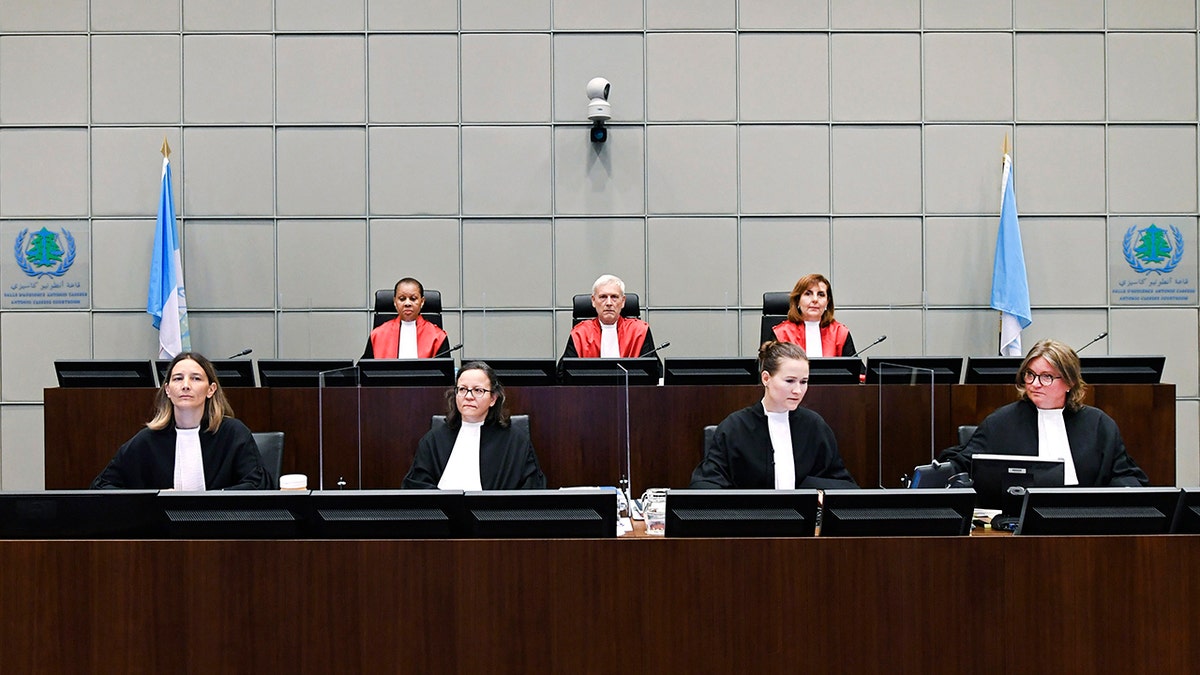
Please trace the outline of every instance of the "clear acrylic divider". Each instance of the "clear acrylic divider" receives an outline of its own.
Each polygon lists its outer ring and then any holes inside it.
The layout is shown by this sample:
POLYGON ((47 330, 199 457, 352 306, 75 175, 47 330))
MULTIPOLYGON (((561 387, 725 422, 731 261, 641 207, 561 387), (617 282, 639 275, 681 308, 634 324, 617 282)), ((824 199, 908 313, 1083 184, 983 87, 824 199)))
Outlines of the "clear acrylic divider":
POLYGON ((906 464, 905 458, 915 456, 910 445, 917 444, 933 458, 934 454, 934 370, 882 362, 879 364, 878 391, 879 399, 878 454, 879 488, 903 487, 903 477, 911 474, 914 467, 906 464), (918 402, 917 407, 911 404, 915 398, 918 402))
MULTIPOLYGON (((361 390, 360 372, 357 366, 350 366, 318 373, 318 471, 317 490, 325 490, 325 452, 327 443, 343 446, 348 442, 353 444, 356 460, 355 469, 356 489, 362 488, 361 406, 361 390), (354 420, 354 438, 349 438, 326 439, 325 420, 350 413, 354 420)), ((345 487, 346 483, 344 472, 339 472, 335 485, 340 489, 345 487)))

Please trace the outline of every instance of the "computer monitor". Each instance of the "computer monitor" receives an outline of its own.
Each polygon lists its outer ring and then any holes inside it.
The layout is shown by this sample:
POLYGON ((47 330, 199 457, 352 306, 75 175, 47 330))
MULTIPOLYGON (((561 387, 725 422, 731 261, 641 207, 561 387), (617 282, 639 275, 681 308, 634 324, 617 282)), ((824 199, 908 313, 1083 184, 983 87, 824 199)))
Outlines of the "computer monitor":
POLYGON ((551 386, 557 383, 557 363, 554 359, 532 358, 498 358, 490 359, 482 358, 476 359, 463 356, 462 363, 468 363, 475 361, 481 361, 487 363, 495 372, 501 383, 506 387, 537 386, 551 386))
POLYGON ((459 491, 433 490, 351 490, 347 491, 313 491, 308 498, 310 516, 307 528, 308 536, 315 538, 405 539, 451 538, 458 535, 457 529, 462 519, 463 492, 459 491))
POLYGON ((1000 509, 1009 514, 1016 515, 1021 499, 1021 492, 1009 493, 1011 487, 1055 487, 1064 485, 1064 461, 1044 459, 1029 455, 995 454, 974 454, 971 459, 971 476, 977 496, 976 507, 988 509, 1000 509))
POLYGON ((1027 489, 1016 531, 1017 535, 1060 535, 1165 534, 1170 532, 1180 498, 1180 489, 1172 487, 1036 488, 1027 489))
MULTIPOLYGON (((253 361, 246 359, 227 359, 212 361, 218 379, 222 387, 256 387, 253 361)), ((156 360, 155 369, 161 383, 166 383, 167 369, 171 362, 170 360, 156 360)))
POLYGON ((1025 357, 1018 356, 993 356, 981 357, 973 356, 967 358, 964 380, 965 384, 1002 384, 1015 385, 1017 381, 1018 370, 1025 357))
POLYGON ((864 364, 862 359, 858 357, 843 356, 845 357, 823 357, 809 359, 809 384, 823 385, 832 384, 861 384, 864 370, 864 364))
POLYGON ((822 519, 820 530, 820 537, 861 536, 956 536, 969 534, 975 499, 975 491, 966 487, 940 490, 872 489, 838 489, 824 491, 822 519))
POLYGON ((1200 487, 1186 487, 1181 490, 1178 504, 1171 531, 1180 534, 1200 534, 1200 487))
POLYGON ((818 509, 818 491, 809 489, 791 490, 746 490, 738 489, 692 490, 670 489, 666 496, 665 537, 810 537, 814 535, 818 509))
POLYGON ((564 357, 561 361, 561 385, 623 385, 626 381, 626 371, 628 371, 628 384, 633 385, 657 385, 659 378, 659 361, 653 357, 631 358, 590 358, 564 357))
POLYGON ((1090 384, 1160 384, 1165 363, 1165 356, 1145 355, 1143 356, 1080 356, 1081 374, 1084 381, 1090 384))
MULTIPOLYGON (((454 382, 454 360, 450 357, 423 359, 361 359, 358 364, 361 386, 391 387, 416 386, 450 387, 454 382)), ((327 386, 331 385, 327 377, 327 386)))
POLYGON ((47 491, 28 491, 0 492, 0 539, 76 539, 149 538, 162 537, 165 531, 165 523, 156 502, 157 490, 51 490, 47 491))
POLYGON ((329 373, 325 379, 325 386, 356 386, 358 373, 353 370, 354 362, 349 359, 262 359, 257 361, 260 385, 264 387, 319 387, 320 373, 325 372, 329 373))
POLYGON ((963 365, 963 356, 898 356, 896 357, 868 357, 866 384, 929 384, 929 374, 931 370, 934 384, 955 384, 960 383, 963 365))
POLYGON ((475 538, 611 538, 616 536, 617 495, 613 490, 565 490, 468 491, 463 498, 464 505, 463 536, 475 538))
POLYGON ((168 537, 188 539, 287 539, 301 537, 306 516, 308 491, 230 490, 216 490, 204 492, 185 492, 161 491, 157 498, 158 506, 165 517, 168 537))
POLYGON ((761 383, 757 368, 756 359, 749 357, 707 357, 705 358, 666 358, 664 364, 665 372, 664 385, 753 385, 761 383))
POLYGON ((124 359, 102 360, 90 359, 86 360, 55 360, 55 371, 59 386, 65 387, 120 388, 125 387, 146 387, 155 388, 157 385, 151 361, 147 359, 124 359))

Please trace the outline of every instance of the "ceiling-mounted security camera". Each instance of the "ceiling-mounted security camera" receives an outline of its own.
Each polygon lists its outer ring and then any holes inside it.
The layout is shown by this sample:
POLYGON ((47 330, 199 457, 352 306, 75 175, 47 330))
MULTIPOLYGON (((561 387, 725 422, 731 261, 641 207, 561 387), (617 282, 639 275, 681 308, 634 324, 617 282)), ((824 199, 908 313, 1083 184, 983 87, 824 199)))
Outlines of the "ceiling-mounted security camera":
POLYGON ((588 111, 588 119, 594 122, 590 130, 590 140, 594 143, 604 143, 607 139, 607 130, 604 123, 611 119, 611 106, 607 100, 611 86, 605 78, 595 77, 588 82, 586 92, 589 98, 588 111))

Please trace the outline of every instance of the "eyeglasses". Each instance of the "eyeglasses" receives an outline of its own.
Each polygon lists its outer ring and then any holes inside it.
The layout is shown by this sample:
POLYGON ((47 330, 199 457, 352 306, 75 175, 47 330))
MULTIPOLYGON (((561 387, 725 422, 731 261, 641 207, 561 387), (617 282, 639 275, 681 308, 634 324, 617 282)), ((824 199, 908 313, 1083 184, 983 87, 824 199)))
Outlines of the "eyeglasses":
POLYGON ((483 395, 491 393, 491 390, 480 387, 469 388, 467 387, 456 387, 455 391, 457 396, 464 397, 471 395, 476 398, 482 397, 483 395))
POLYGON ((1044 373, 1038 374, 1031 371, 1026 371, 1024 374, 1023 379, 1026 384, 1033 384, 1036 380, 1043 386, 1049 386, 1053 384, 1056 379, 1064 379, 1060 376, 1056 376, 1049 373, 1044 373))

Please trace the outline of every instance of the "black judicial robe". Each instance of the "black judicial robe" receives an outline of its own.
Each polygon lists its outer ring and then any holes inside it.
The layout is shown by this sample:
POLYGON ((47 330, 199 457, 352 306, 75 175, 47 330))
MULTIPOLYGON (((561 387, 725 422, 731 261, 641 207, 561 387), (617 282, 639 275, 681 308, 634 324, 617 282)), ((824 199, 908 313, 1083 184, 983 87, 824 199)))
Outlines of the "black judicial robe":
MULTIPOLYGON (((1080 487, 1129 486, 1149 485, 1149 479, 1128 454, 1115 421, 1100 409, 1083 405, 1078 411, 1064 410, 1063 419, 1080 487)), ((941 458, 953 462, 956 471, 967 472, 971 471, 971 457, 977 453, 1036 455, 1039 447, 1037 407, 1025 399, 1000 407, 985 418, 965 445, 944 451, 941 458)))
MULTIPOLYGON (((207 421, 203 422, 199 436, 207 490, 230 489, 269 489, 268 481, 257 446, 249 429, 240 421, 226 416, 216 432, 212 433, 207 430, 207 421)), ((91 489, 173 489, 176 440, 176 431, 172 425, 162 430, 142 429, 131 439, 123 444, 109 464, 92 482, 91 489)))
MULTIPOLYGON (((481 485, 484 490, 540 489, 546 488, 546 479, 540 468, 531 440, 525 432, 512 426, 500 427, 496 422, 485 422, 480 431, 480 473, 481 485)), ((436 424, 420 441, 411 467, 402 484, 404 489, 436 489, 446 467, 459 431, 451 428, 443 421, 436 424)))
MULTIPOLYGON (((774 456, 766 414, 761 402, 731 414, 718 426, 702 461, 692 474, 690 488, 710 489, 714 488, 773 489, 775 485, 774 456)), ((858 488, 840 456, 832 430, 818 414, 805 408, 798 408, 789 414, 797 488, 858 488)))

